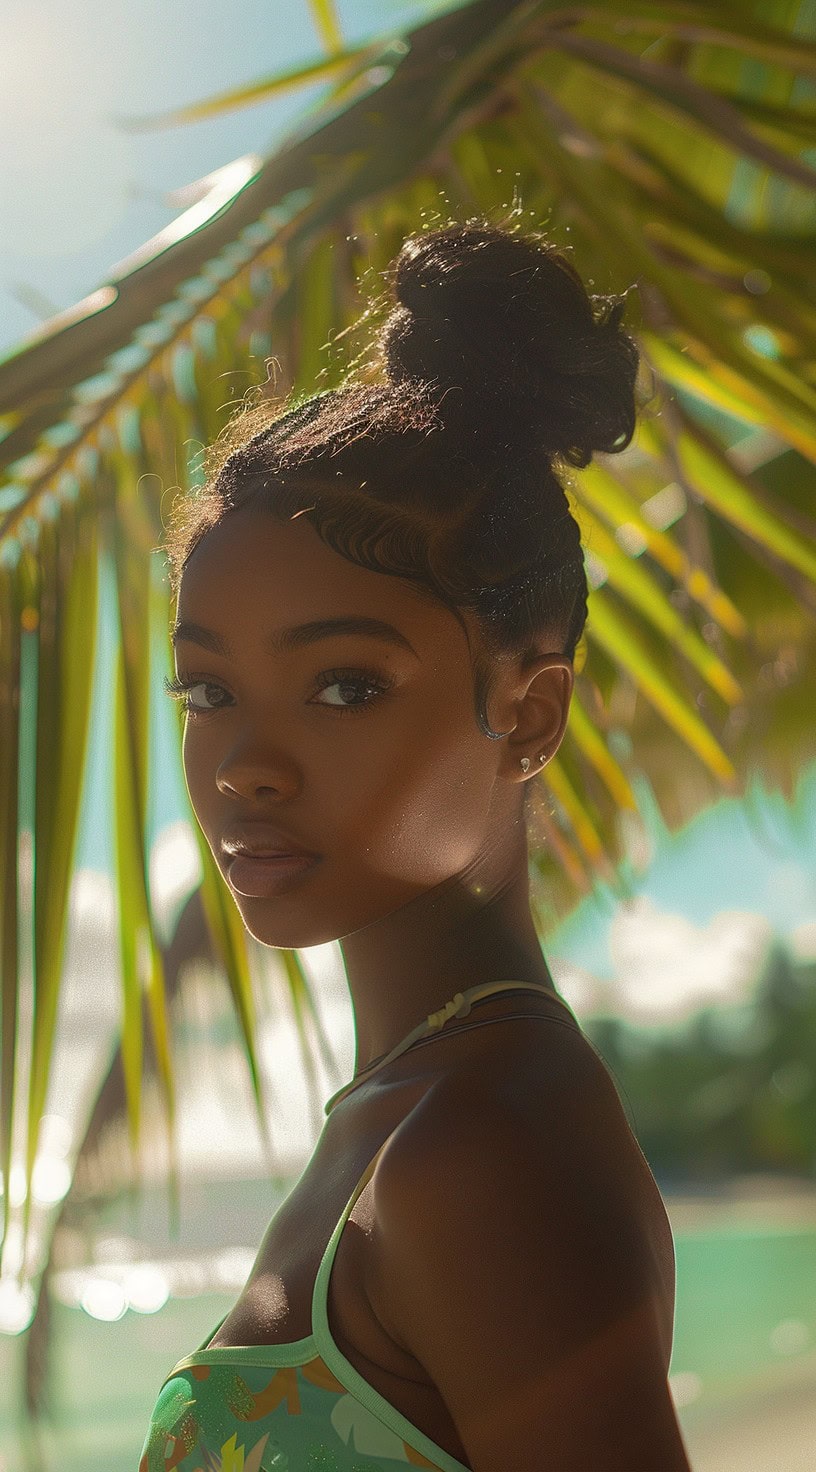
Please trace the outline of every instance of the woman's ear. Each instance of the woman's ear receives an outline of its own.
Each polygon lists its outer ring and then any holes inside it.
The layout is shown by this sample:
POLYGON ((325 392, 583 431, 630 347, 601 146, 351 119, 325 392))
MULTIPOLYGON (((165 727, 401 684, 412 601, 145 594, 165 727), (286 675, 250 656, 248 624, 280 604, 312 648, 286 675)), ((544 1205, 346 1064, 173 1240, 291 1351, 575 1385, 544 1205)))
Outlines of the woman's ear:
POLYGON ((563 653, 550 653, 527 660, 519 668, 506 693, 510 701, 510 727, 504 756, 510 767, 507 773, 521 780, 541 770, 557 751, 565 731, 574 682, 574 668, 571 660, 563 653), (526 758, 529 764, 525 770, 520 763, 526 758))

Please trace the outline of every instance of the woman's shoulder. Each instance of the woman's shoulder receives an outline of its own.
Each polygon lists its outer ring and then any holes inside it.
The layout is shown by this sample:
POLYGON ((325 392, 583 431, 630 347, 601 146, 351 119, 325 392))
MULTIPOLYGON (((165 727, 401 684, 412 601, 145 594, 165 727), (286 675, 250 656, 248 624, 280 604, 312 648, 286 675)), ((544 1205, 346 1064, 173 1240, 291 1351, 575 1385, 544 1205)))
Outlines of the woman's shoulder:
POLYGON ((477 1057, 440 1076, 395 1130, 378 1160, 372 1183, 373 1214, 385 1224, 406 1208, 429 1213, 454 1225, 456 1213, 486 1199, 495 1202, 511 1196, 534 1218, 538 1215, 552 1233, 570 1235, 585 1211, 622 1225, 640 1238, 652 1255, 669 1322, 674 1306, 675 1260, 671 1227, 657 1184, 624 1109, 619 1089, 603 1058, 579 1027, 548 1027, 545 1045, 532 1043, 529 1029, 521 1045, 491 1053, 489 1068, 477 1057))
POLYGON ((489 1075, 474 1070, 444 1076, 393 1134, 374 1171, 370 1229, 373 1301, 383 1307, 396 1340, 425 1366, 457 1423, 473 1464, 498 1465, 503 1446, 507 1464, 533 1466, 535 1446, 549 1445, 571 1465, 645 1467, 626 1440, 628 1419, 637 1406, 654 1418, 654 1433, 646 1437, 655 1465, 686 1469, 665 1383, 672 1349, 674 1283, 673 1254, 658 1228, 659 1192, 623 1111, 613 1079, 599 1054, 579 1031, 565 1035, 542 1054, 540 1077, 525 1065, 514 1073, 503 1062, 489 1075), (576 1408, 588 1400, 605 1408, 595 1428, 576 1419, 576 1408), (621 1440, 620 1459, 602 1463, 608 1438, 621 1440))
POLYGON ((629 1129, 617 1087, 605 1061, 578 1025, 538 1026, 538 1020, 524 1018, 524 1024, 505 1025, 498 1047, 496 1035, 482 1034, 481 1045, 460 1056, 455 1066, 442 1070, 415 1103, 391 1137, 380 1164, 385 1168, 398 1162, 404 1169, 413 1158, 419 1164, 451 1149, 452 1140, 466 1147, 471 1140, 475 1149, 479 1139, 497 1146, 508 1134, 521 1136, 531 1145, 538 1142, 555 1147, 582 1126, 596 1137, 599 1130, 629 1129))

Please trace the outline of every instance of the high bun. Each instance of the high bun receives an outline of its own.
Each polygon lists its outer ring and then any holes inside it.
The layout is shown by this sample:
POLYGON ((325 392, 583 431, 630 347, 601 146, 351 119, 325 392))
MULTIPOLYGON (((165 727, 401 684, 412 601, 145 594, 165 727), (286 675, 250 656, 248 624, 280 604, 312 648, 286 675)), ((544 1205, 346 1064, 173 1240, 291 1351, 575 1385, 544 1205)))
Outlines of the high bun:
POLYGON ((621 324, 626 297, 590 296, 566 255, 544 238, 473 222, 419 234, 406 240, 388 273, 392 307, 375 341, 379 382, 352 381, 280 412, 268 403, 241 413, 208 454, 208 483, 177 504, 165 542, 173 591, 177 596, 184 565, 205 533, 233 510, 251 504, 283 520, 302 512, 329 546, 350 560, 374 570, 411 580, 462 618, 462 609, 473 609, 484 638, 474 660, 476 717, 485 735, 498 739, 486 715, 493 655, 562 651, 572 659, 586 620, 587 588, 580 537, 557 467, 586 467, 595 452, 617 453, 630 444, 636 425, 637 345, 621 324))
POLYGON ((576 467, 586 467, 595 451, 610 453, 629 445, 635 430, 634 386, 639 362, 636 344, 618 329, 625 302, 602 298, 596 308, 574 267, 553 244, 499 229, 457 226, 406 240, 392 267, 392 281, 397 303, 382 331, 381 344, 388 375, 395 384, 407 379, 433 380, 441 391, 440 414, 447 426, 490 452, 506 454, 511 446, 556 455, 576 467))

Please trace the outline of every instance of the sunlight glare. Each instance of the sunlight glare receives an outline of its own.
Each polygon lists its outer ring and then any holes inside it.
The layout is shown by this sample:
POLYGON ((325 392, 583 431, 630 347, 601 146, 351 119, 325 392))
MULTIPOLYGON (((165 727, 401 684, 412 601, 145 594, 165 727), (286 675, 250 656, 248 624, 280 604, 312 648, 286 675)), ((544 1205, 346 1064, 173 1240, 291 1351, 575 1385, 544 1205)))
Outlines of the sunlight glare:
POLYGON ((123 1287, 109 1279, 93 1278, 87 1284, 81 1298, 81 1306, 89 1316, 101 1321, 112 1322, 122 1317, 126 1311, 127 1303, 123 1287))
POLYGON ((101 60, 87 54, 75 37, 70 7, 45 13, 34 7, 17 6, 4 22, 0 74, 0 127, 5 145, 0 154, 0 196, 3 200, 4 229, 19 258, 63 256, 103 238, 123 216, 128 205, 124 183, 133 149, 132 142, 103 119, 107 101, 101 60))
POLYGON ((28 1328, 33 1318, 35 1303, 34 1293, 28 1283, 21 1287, 13 1278, 0 1279, 0 1333, 11 1335, 20 1334, 28 1328))

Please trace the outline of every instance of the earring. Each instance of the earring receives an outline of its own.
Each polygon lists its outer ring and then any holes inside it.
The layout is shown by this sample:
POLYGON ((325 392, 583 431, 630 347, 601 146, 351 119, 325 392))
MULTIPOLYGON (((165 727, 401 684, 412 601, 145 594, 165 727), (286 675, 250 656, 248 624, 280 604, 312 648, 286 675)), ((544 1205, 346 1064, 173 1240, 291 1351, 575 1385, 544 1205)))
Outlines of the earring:
POLYGON ((525 774, 528 772, 530 765, 530 760, 527 756, 520 759, 520 764, 522 769, 525 774))
POLYGON ((538 758, 539 762, 544 762, 545 760, 545 753, 541 753, 538 758))

